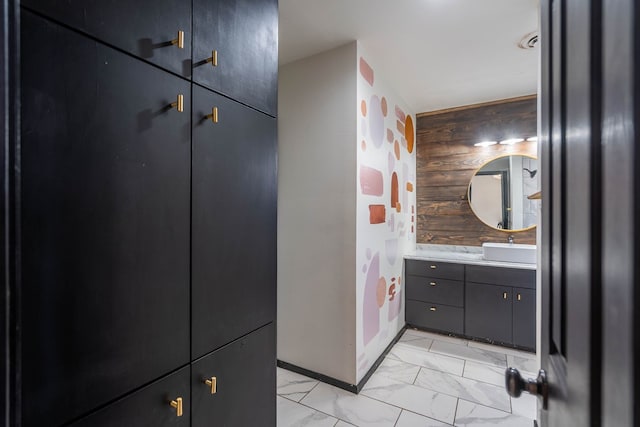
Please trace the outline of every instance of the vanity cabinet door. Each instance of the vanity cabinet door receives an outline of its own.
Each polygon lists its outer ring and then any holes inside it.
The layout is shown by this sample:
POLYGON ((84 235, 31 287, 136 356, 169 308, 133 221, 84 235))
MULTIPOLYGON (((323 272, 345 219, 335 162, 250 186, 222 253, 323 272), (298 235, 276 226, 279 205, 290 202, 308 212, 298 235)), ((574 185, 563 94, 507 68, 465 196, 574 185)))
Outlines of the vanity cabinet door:
POLYGON ((193 58, 193 80, 200 84, 271 115, 275 117, 277 110, 278 29, 278 0, 218 0, 214 2, 207 0, 193 0, 193 29, 194 35, 193 58), (218 64, 214 67, 214 54, 218 64))
POLYGON ((505 343, 512 343, 512 287, 488 285, 469 282, 466 284, 465 301, 465 335, 505 343))
POLYGON ((534 290, 517 288, 513 288, 513 344, 518 346, 535 349, 536 345, 536 295, 534 290))
POLYGON ((78 421, 70 425, 72 427, 190 427, 190 405, 191 401, 190 390, 190 370, 187 366, 170 375, 155 382, 78 421), (178 416, 178 398, 181 399, 182 415, 178 416), (175 407, 171 406, 173 400, 175 407))
MULTIPOLYGON (((73 28, 86 33, 102 41, 184 77, 191 76, 191 2, 182 0, 68 0, 62 1, 40 0, 21 0, 21 5, 44 15, 73 28), (183 48, 179 48, 177 42, 179 30, 184 32, 183 48), (171 40, 176 40, 176 44, 172 44, 171 40)), ((78 73, 86 72, 77 67, 73 72, 78 73)), ((58 46, 57 52, 65 47, 58 46)), ((40 62, 47 65, 50 63, 40 62)))
POLYGON ((189 363, 189 230, 190 146, 189 82, 23 10, 21 17, 22 51, 21 78, 22 115, 21 119, 22 303, 22 426, 58 426, 189 363), (180 93, 185 95, 183 114, 168 106, 180 93))
POLYGON ((277 201, 276 160, 276 120, 268 116, 198 86, 193 86, 193 120, 192 143, 193 147, 192 186, 192 357, 199 357, 274 320, 276 299, 276 205, 277 201), (217 108, 217 124, 212 121, 212 108, 217 108))
POLYGON ((226 426, 230 427, 255 426, 275 427, 276 423, 276 390, 275 327, 273 322, 255 331, 194 362, 192 368, 193 427, 226 426))

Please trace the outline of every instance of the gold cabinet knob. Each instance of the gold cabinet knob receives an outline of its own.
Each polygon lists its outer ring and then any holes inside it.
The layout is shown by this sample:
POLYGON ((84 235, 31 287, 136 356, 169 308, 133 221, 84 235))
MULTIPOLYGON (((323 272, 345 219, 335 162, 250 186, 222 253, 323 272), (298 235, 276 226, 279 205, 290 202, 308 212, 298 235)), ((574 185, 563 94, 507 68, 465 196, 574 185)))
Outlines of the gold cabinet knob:
POLYGON ((205 380, 204 382, 209 388, 210 386, 211 394, 216 394, 217 392, 217 379, 214 375, 210 378, 205 380))
POLYGON ((217 50, 212 50, 212 52, 211 57, 207 58, 206 62, 209 63, 211 63, 213 67, 216 67, 218 64, 218 54, 217 50))
POLYGON ((218 123, 218 109, 217 107, 213 107, 212 109, 212 113, 205 116, 206 119, 212 119, 210 120, 214 123, 218 123))
POLYGON ((432 286, 436 286, 436 282, 433 282, 433 281, 429 283, 431 287, 432 286))
POLYGON ((430 265, 430 269, 435 269, 438 267, 435 265, 430 265))
POLYGON ((503 299, 504 299, 506 300, 508 296, 507 292, 503 292, 503 299))
POLYGON ((171 44, 173 45, 177 45, 178 48, 183 49, 184 47, 184 31, 178 31, 178 34, 176 39, 171 40, 171 44))
POLYGON ((520 301, 521 301, 521 294, 518 293, 517 296, 517 300, 520 301))
POLYGON ((175 408, 176 410, 176 415, 179 417, 183 416, 183 398, 182 400, 181 396, 170 402, 171 407, 175 408))
POLYGON ((178 94, 177 96, 177 100, 174 102, 170 104, 171 108, 176 108, 178 112, 183 112, 184 110, 184 98, 182 94, 178 94))
POLYGON ((430 307, 430 311, 436 312, 435 311, 437 310, 436 307, 430 307))

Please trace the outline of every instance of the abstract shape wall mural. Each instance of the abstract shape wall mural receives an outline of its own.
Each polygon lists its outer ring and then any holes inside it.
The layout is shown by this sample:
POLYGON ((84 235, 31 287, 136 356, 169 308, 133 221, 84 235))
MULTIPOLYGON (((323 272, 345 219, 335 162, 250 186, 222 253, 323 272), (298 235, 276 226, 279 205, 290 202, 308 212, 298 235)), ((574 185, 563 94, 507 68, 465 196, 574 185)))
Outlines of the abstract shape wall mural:
POLYGON ((356 252, 358 269, 356 278, 357 284, 357 376, 361 379, 404 324, 402 275, 403 256, 407 251, 415 249, 414 221, 408 210, 415 209, 415 132, 413 116, 403 102, 384 81, 384 77, 374 72, 375 64, 364 57, 363 51, 358 43, 358 82, 357 87, 358 133, 356 142, 360 148, 357 152, 359 190, 357 194, 357 225, 356 252))

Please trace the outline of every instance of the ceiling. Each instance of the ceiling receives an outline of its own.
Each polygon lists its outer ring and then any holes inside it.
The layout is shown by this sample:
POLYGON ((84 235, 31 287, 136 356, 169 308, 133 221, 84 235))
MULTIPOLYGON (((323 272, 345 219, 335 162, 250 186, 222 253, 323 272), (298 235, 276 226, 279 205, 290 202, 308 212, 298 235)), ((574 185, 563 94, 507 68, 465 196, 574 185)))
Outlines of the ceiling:
POLYGON ((539 47, 525 51, 517 45, 526 34, 538 30, 538 0, 279 0, 280 18, 280 65, 284 64, 358 40, 372 60, 376 70, 408 105, 417 113, 531 94, 536 93, 539 47))

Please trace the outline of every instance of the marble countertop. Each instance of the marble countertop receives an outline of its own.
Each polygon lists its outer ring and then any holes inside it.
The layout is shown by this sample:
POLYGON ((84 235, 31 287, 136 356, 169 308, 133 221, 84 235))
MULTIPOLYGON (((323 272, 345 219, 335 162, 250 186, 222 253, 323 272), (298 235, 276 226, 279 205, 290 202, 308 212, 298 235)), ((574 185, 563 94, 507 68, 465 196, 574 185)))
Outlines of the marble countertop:
POLYGON ((482 251, 482 247, 466 246, 438 245, 424 245, 418 244, 416 250, 405 254, 403 258, 408 259, 436 261, 497 267, 518 268, 532 270, 536 270, 537 264, 518 263, 487 260, 483 259, 482 251))

